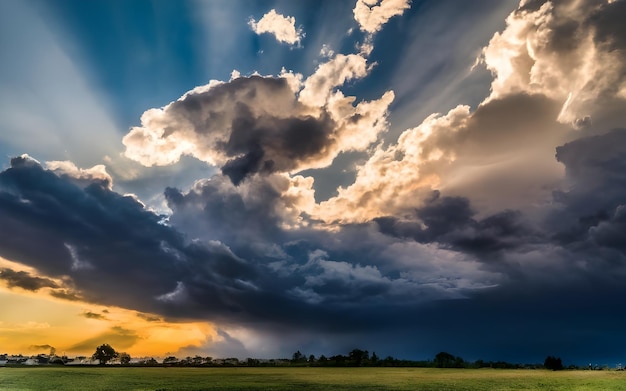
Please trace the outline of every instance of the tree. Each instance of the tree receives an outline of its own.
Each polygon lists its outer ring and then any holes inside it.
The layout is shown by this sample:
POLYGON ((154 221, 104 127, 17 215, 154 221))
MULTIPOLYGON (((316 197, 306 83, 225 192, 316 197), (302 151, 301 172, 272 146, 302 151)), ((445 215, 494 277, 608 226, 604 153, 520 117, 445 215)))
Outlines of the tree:
POLYGON ((173 356, 168 356, 163 360, 163 364, 166 365, 171 365, 179 363, 179 361, 177 357, 173 356))
POLYGON ((118 356, 122 365, 126 365, 130 364, 131 358, 131 356, 127 353, 123 352, 118 354, 118 356))
POLYGON ((292 360, 290 360, 294 363, 302 362, 306 361, 306 356, 303 354, 298 350, 292 356, 292 360))
POLYGON ((98 359, 101 365, 105 364, 112 359, 118 357, 118 354, 113 347, 108 344, 102 344, 96 348, 95 352, 92 357, 94 359, 98 359))
POLYGON ((158 365, 158 364, 157 360, 151 357, 151 358, 145 361, 144 364, 148 366, 153 366, 158 365))
POLYGON ((440 352, 435 356, 434 363, 436 367, 441 368, 461 368, 464 364, 464 360, 460 357, 456 357, 446 352, 440 352))
POLYGON ((562 359, 557 357, 551 356, 547 356, 544 362, 544 367, 547 369, 554 370, 554 371, 563 369, 563 365, 561 360, 562 359))
POLYGON ((194 366, 199 366, 204 364, 204 358, 198 355, 196 355, 193 359, 192 361, 194 366))
POLYGON ((351 362, 351 365, 360 366, 369 360, 369 353, 366 349, 365 351, 358 349, 353 349, 349 354, 349 358, 351 362))

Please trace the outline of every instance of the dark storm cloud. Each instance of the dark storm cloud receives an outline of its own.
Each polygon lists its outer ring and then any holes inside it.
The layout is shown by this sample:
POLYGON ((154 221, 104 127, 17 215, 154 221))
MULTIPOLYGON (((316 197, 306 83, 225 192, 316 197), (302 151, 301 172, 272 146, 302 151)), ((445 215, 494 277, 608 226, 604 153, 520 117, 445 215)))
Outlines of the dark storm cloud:
POLYGON ((82 316, 88 319, 105 320, 107 320, 107 317, 101 314, 92 312, 90 311, 86 311, 80 314, 82 316))
POLYGON ((569 188, 555 193, 556 208, 546 219, 546 232, 551 232, 551 241, 562 250, 566 257, 561 263, 570 267, 568 274, 599 288, 608 295, 622 296, 624 293, 622 281, 626 274, 626 240, 623 233, 625 228, 624 209, 626 202, 626 129, 616 129, 602 135, 582 138, 559 147, 556 155, 557 159, 565 165, 569 188))
MULTIPOLYGON (((158 298, 172 298, 178 283, 184 285, 190 280, 196 279, 228 290, 237 278, 245 279, 254 273, 252 268, 219 243, 187 243, 180 233, 161 223, 163 217, 150 212, 132 197, 124 197, 96 184, 81 188, 28 160, 20 158, 12 160, 12 167, 0 173, 0 225, 4 228, 0 239, 1 256, 35 267, 43 274, 56 277, 67 276, 71 278, 72 289, 57 289, 51 293, 56 297, 73 300, 80 295, 83 299, 98 303, 119 305, 150 312, 162 312, 172 304, 158 298)), ((3 271, 3 275, 10 284, 22 286, 34 290, 44 287, 60 288, 50 280, 34 277, 22 272, 3 271)))
POLYGON ((216 306, 210 316, 221 316, 221 321, 254 324, 254 329, 325 330, 336 332, 343 330, 371 330, 395 324, 389 307, 400 313, 415 304, 437 298, 463 296, 463 289, 471 289, 472 284, 484 285, 482 281, 492 277, 483 272, 473 272, 471 261, 458 272, 453 261, 446 263, 447 274, 455 276, 449 280, 441 277, 436 254, 431 254, 428 246, 419 249, 402 247, 404 240, 381 235, 369 224, 343 226, 332 232, 304 227, 284 228, 289 217, 282 214, 292 206, 282 192, 288 189, 285 176, 253 176, 238 186, 234 186, 227 178, 217 175, 208 180, 200 181, 187 193, 172 188, 166 191, 166 198, 173 213, 169 219, 170 224, 204 240, 217 239, 225 243, 238 255, 256 265, 257 274, 242 282, 240 289, 221 291, 197 278, 180 290, 191 301, 210 296, 215 303, 205 303, 203 307, 208 308, 221 300, 230 311, 220 313, 216 306), (402 264, 395 256, 400 256, 410 264, 402 264), (416 249, 424 253, 416 255, 416 249))
POLYGON ((332 133, 335 125, 328 116, 319 119, 309 116, 298 118, 273 118, 268 116, 257 118, 248 106, 240 103, 237 107, 237 115, 232 121, 232 129, 229 137, 223 149, 231 159, 222 167, 222 172, 229 177, 236 185, 249 174, 259 172, 263 173, 282 172, 290 171, 298 167, 301 162, 316 157, 327 149, 333 144, 332 133))
POLYGON ((416 209, 413 216, 406 216, 402 219, 392 216, 374 219, 382 233, 402 238, 409 238, 422 243, 437 243, 442 246, 483 257, 487 255, 493 255, 499 251, 510 250, 541 241, 540 237, 529 227, 524 223, 519 212, 508 210, 480 219, 474 219, 475 213, 471 208, 469 200, 462 197, 443 197, 436 191, 424 207, 416 209))
MULTIPOLYGON (((418 285, 396 276, 390 277, 364 256, 361 264, 315 251, 320 247, 337 240, 337 234, 283 230, 282 202, 278 189, 287 185, 284 177, 263 176, 235 187, 228 178, 218 176, 198 184, 196 191, 185 194, 170 188, 166 194, 174 213, 170 219, 174 226, 193 220, 200 224, 196 228, 188 227, 190 233, 205 233, 185 238, 172 227, 162 223, 162 217, 148 211, 132 197, 124 197, 97 184, 81 188, 67 178, 62 178, 34 163, 24 164, 18 158, 11 167, 0 174, 0 224, 6 229, 0 240, 1 256, 35 267, 42 274, 56 277, 67 276, 70 288, 54 289, 54 297, 74 300, 80 298, 95 303, 120 306, 172 318, 195 318, 268 329, 279 327, 338 331, 346 328, 371 329, 376 323, 362 322, 379 306, 383 309, 384 297, 391 291, 401 307, 414 300, 411 295, 418 285), (297 237, 308 243, 298 248, 286 244, 297 237), (233 189, 247 191, 245 198, 233 189)), ((94 344, 90 339, 85 346, 94 344)))
POLYGON ((170 219, 172 224, 193 233, 204 231, 208 232, 210 237, 241 248, 247 243, 252 244, 261 241, 265 243, 280 235, 281 231, 278 226, 282 220, 277 213, 280 209, 280 191, 286 187, 280 185, 276 186, 257 177, 245 184, 245 193, 237 190, 226 177, 217 175, 208 180, 198 182, 193 189, 185 194, 176 189, 170 188, 166 189, 164 194, 169 206, 174 212, 170 219))
POLYGON ((37 291, 42 288, 58 288, 57 283, 47 278, 32 276, 30 273, 22 271, 15 271, 8 268, 0 269, 0 280, 4 280, 10 288, 17 287, 31 291, 37 291))
POLYGON ((621 360, 622 352, 613 346, 614 341, 624 342, 622 330, 626 325, 626 318, 616 309, 626 293, 623 286, 626 268, 626 130, 616 129, 599 136, 583 137, 556 148, 556 159, 566 167, 566 188, 556 193, 546 218, 531 222, 521 212, 509 210, 478 218, 468 198, 435 195, 426 204, 409 215, 384 217, 375 220, 378 228, 385 234, 470 254, 487 268, 502 273, 501 284, 488 289, 466 292, 469 299, 443 301, 416 308, 411 315, 393 314, 395 321, 415 324, 410 332, 401 327, 396 331, 412 341, 403 346, 393 341, 386 341, 386 347, 395 346, 395 351, 428 351, 430 356, 441 350, 449 350, 473 359, 513 356, 524 362, 542 361, 549 352, 559 352, 566 362, 582 363, 604 359, 621 360))
POLYGON ((557 148, 556 158, 565 165, 567 177, 571 185, 569 189, 555 193, 555 200, 564 207, 553 216, 551 222, 558 231, 558 239, 564 243, 579 242, 586 239, 590 229, 603 222, 610 225, 613 218, 619 220, 620 214, 617 209, 626 202, 626 129, 616 129, 603 135, 584 138, 574 141, 557 148))

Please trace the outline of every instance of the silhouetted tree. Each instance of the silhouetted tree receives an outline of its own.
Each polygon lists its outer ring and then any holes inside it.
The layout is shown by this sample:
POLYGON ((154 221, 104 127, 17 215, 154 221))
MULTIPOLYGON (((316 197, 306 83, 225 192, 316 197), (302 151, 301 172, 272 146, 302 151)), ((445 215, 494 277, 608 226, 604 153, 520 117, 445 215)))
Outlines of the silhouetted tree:
POLYGON ((195 366, 199 366, 203 364, 204 362, 204 358, 198 355, 195 355, 192 360, 192 364, 195 366))
POLYGON ((551 356, 547 356, 544 362, 544 366, 546 369, 555 370, 561 370, 563 369, 563 365, 561 360, 562 359, 557 357, 551 356))
POLYGON ((360 366, 364 364, 368 361, 369 361, 369 353, 366 349, 365 351, 358 349, 353 349, 349 354, 349 356, 350 364, 356 366, 360 366))
POLYGON ((158 365, 158 364, 157 360, 151 357, 150 359, 146 360, 144 364, 149 366, 153 366, 158 365))
POLYGON ((92 356, 93 359, 98 359, 101 365, 105 364, 112 359, 117 357, 118 355, 114 348, 108 344, 104 344, 97 347, 95 352, 92 356))
POLYGON ((290 360, 294 363, 305 362, 307 357, 298 350, 292 356, 292 360, 290 360))
POLYGON ((460 368, 464 366, 464 360, 460 357, 456 357, 446 352, 440 352, 435 356, 434 363, 436 367, 441 368, 460 368))
POLYGON ((174 356, 168 356, 163 360, 163 364, 170 365, 178 363, 180 361, 174 356))
POLYGON ((260 362, 258 359, 248 358, 246 360, 246 365, 249 366, 258 366, 260 362))
POLYGON ((119 355, 120 363, 123 365, 127 365, 129 364, 131 360, 131 356, 128 353, 122 352, 123 353, 119 353, 119 355))
POLYGON ((383 366, 389 367, 398 365, 397 364, 397 360, 394 357, 389 355, 383 361, 383 366))

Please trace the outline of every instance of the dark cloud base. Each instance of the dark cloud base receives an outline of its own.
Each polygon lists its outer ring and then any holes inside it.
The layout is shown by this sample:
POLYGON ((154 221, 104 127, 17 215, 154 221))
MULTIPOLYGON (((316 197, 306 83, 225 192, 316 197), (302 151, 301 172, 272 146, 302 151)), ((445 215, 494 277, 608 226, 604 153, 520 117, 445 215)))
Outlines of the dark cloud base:
MULTIPOLYGON (((121 196, 96 183, 83 188, 24 159, 13 159, 11 167, 0 174, 0 224, 5 227, 1 245, 2 256, 34 267, 49 278, 4 269, 0 275, 9 286, 32 290, 49 288, 69 299, 76 290, 89 302, 127 307, 175 319, 206 319, 272 333, 282 330, 308 331, 340 344, 339 338, 385 353, 421 358, 443 349, 474 358, 534 361, 554 351, 571 360, 587 360, 582 357, 618 357, 615 341, 621 341, 626 319, 620 315, 626 248, 622 239, 625 222, 626 178, 622 164, 626 159, 626 130, 617 129, 603 135, 580 139, 558 148, 556 156, 566 167, 571 189, 555 194, 556 208, 543 224, 530 227, 518 212, 508 211, 477 219, 468 199, 434 193, 431 200, 411 216, 378 218, 373 225, 349 226, 334 234, 304 228, 296 232, 282 229, 278 216, 271 213, 271 206, 280 200, 279 194, 259 182, 259 204, 253 208, 236 193, 226 194, 220 184, 231 182, 217 177, 187 195, 171 188, 165 192, 173 212, 170 227, 132 198, 121 196), (353 247, 355 232, 398 243, 417 242, 469 255, 487 269, 505 276, 499 286, 467 293, 462 300, 415 301, 415 290, 402 294, 393 293, 395 271, 376 258, 376 243, 353 247), (193 240, 173 228, 185 221, 185 212, 195 212, 198 204, 205 215, 194 215, 212 240, 193 240), (280 247, 280 254, 260 253, 251 238, 280 247), (70 275, 74 290, 61 290, 51 278, 70 275), (308 288, 318 301, 293 294, 295 288, 308 288), (359 277, 359 273, 382 271, 375 280, 359 277), (326 255, 313 259, 311 254, 323 248, 326 255), (390 335, 402 335, 403 343, 392 342, 390 335), (593 343, 574 344, 579 337, 593 343), (283 262, 281 268, 271 268, 273 262, 283 262)), ((116 338, 130 343, 134 336, 115 331, 116 338)), ((101 318, 106 315, 88 313, 84 316, 101 318)))

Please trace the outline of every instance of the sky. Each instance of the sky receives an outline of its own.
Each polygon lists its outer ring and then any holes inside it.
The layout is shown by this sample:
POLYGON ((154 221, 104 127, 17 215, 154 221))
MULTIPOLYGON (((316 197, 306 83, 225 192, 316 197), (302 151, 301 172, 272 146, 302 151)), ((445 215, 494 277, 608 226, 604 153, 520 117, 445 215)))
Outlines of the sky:
POLYGON ((0 352, 31 354, 49 351, 89 355, 103 342, 134 356, 290 357, 294 351, 317 355, 344 354, 355 348, 406 359, 429 359, 442 350, 469 359, 536 363, 553 354, 568 364, 615 364, 626 361, 626 287, 626 50, 626 0, 344 0, 80 1, 6 0, 0 6, 0 352))

